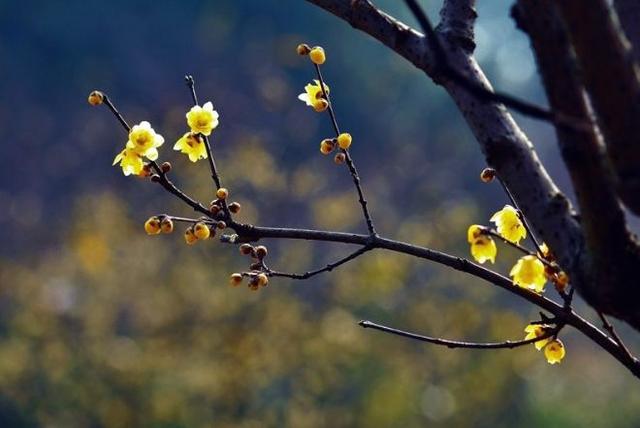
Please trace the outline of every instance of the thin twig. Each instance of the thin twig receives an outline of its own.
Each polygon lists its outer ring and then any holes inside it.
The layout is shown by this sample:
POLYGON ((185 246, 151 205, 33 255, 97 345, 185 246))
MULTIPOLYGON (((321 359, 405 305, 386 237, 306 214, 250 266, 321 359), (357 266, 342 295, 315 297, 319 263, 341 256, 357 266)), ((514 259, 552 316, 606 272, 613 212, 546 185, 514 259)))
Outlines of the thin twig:
POLYGON ((550 262, 542 257, 541 253, 536 254, 536 252, 530 250, 520 245, 510 241, 505 238, 499 234, 496 230, 489 228, 483 228, 481 233, 492 236, 500 240, 506 244, 512 247, 525 254, 530 255, 536 257, 544 264, 549 267, 558 271, 559 267, 555 264, 550 262))
POLYGON ((448 348, 485 349, 510 349, 527 345, 555 336, 560 331, 562 327, 558 326, 545 331, 545 333, 535 338, 515 341, 509 340, 498 342, 470 342, 446 339, 422 335, 398 329, 375 323, 367 320, 364 320, 357 323, 364 328, 370 328, 396 335, 436 345, 445 346, 448 348))
POLYGON ((578 129, 582 129, 587 125, 584 121, 561 114, 552 111, 502 92, 496 92, 486 88, 472 81, 449 63, 446 52, 429 18, 416 0, 404 0, 425 34, 427 40, 436 58, 436 67, 441 74, 450 79, 465 89, 477 99, 484 101, 501 103, 527 116, 550 122, 562 126, 578 129))
MULTIPOLYGON (((358 194, 358 199, 361 206, 369 234, 373 236, 377 234, 374 226, 373 221, 368 209, 368 204, 363 192, 358 172, 348 150, 344 149, 340 149, 345 155, 345 160, 358 194)), ((328 106, 327 110, 330 116, 335 133, 337 138, 340 134, 340 131, 337 122, 334 110, 328 94, 326 90, 324 80, 319 65, 314 63, 316 72, 324 98, 328 101, 328 106)))
POLYGON ((282 277, 300 280, 304 280, 324 272, 328 272, 341 265, 350 261, 371 250, 371 246, 366 245, 352 253, 334 262, 328 264, 324 267, 312 271, 308 271, 302 274, 290 273, 276 271, 269 268, 263 264, 267 274, 274 277, 282 277))
POLYGON ((128 133, 131 131, 131 127, 129 125, 120 113, 116 108, 106 93, 103 92, 103 101, 104 103, 110 110, 123 127, 128 133))
POLYGON ((543 253, 540 245, 532 231, 531 227, 529 226, 527 221, 522 211, 519 207, 515 199, 504 181, 496 174, 497 181, 500 183, 505 192, 513 206, 516 210, 519 217, 522 222, 525 229, 528 233, 538 252, 542 255, 543 253))
MULTIPOLYGON (((210 143, 208 136, 200 134, 204 141, 209 165, 211 172, 211 176, 217 190, 222 187, 221 182, 220 176, 217 169, 213 155, 210 143)), ((198 101, 195 89, 195 83, 194 79, 191 75, 187 75, 185 78, 186 83, 189 88, 191 93, 192 99, 195 105, 198 105, 198 101)), ((226 205, 222 208, 224 208, 226 213, 226 205)))
POLYGON ((640 362, 637 358, 633 356, 620 337, 613 326, 609 321, 602 311, 596 311, 601 320, 603 324, 603 328, 609 333, 612 338, 626 354, 630 360, 633 360, 636 364, 640 364, 640 362))

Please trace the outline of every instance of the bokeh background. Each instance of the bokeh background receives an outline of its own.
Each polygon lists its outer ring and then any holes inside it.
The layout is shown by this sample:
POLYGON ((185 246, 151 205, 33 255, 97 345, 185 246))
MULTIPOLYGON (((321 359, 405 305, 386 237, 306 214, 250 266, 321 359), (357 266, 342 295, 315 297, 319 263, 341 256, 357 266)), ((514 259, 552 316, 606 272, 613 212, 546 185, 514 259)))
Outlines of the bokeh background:
MULTIPOLYGON (((483 185, 477 177, 484 164, 477 144, 448 96, 417 70, 384 47, 321 10, 299 0, 121 1, 0 1, 0 386, 0 427, 260 427, 265 426, 472 427, 635 427, 639 425, 640 387, 626 370, 585 339, 567 329, 562 335, 569 353, 561 365, 551 367, 533 347, 499 351, 448 350, 358 328, 357 320, 368 319, 427 334, 474 340, 521 339, 526 322, 538 316, 535 308, 480 281, 439 266, 388 253, 373 252, 329 274, 303 282, 278 279, 259 292, 228 286, 228 275, 247 266, 234 247, 211 241, 187 248, 180 232, 148 238, 141 227, 146 218, 156 213, 192 214, 157 186, 124 175, 110 164, 127 137, 106 108, 90 108, 85 98, 92 89, 105 90, 132 124, 147 119, 167 140, 160 159, 172 161, 178 184, 206 203, 213 196, 205 162, 194 164, 170 148, 185 129, 184 114, 191 104, 182 76, 193 73, 201 99, 213 101, 222 119, 213 136, 214 150, 226 185, 243 207, 241 220, 262 225, 312 227, 361 232, 364 227, 349 176, 318 151, 319 140, 332 134, 329 120, 295 99, 314 74, 309 62, 294 53, 299 42, 324 45, 329 58, 324 69, 341 126, 355 136, 353 151, 378 228, 382 234, 466 256, 466 227, 483 222, 506 201, 497 185, 483 185)), ((545 103, 527 41, 509 19, 510 0, 478 1, 477 56, 495 86, 539 103, 545 103)), ((303 271, 329 262, 350 250, 340 245, 268 241, 270 265, 280 270, 303 271)), ((515 117, 531 137, 551 173, 565 191, 571 193, 550 126, 515 117)), ((375 3, 406 22, 414 22, 399 1, 381 0, 375 3)), ((497 268, 505 273, 518 255, 501 246, 497 268)), ((427 9, 436 20, 439 1, 430 1, 427 9)), ((621 326, 623 335, 632 339, 638 335, 621 326)))

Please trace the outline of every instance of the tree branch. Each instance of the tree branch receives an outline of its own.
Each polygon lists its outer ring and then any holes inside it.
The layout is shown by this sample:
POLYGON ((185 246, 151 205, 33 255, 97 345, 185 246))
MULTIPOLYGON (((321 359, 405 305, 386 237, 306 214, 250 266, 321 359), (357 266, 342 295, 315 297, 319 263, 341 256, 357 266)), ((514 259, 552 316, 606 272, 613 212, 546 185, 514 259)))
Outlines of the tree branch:
POLYGON ((614 12, 608 4, 607 0, 593 0, 586 6, 584 0, 563 0, 556 3, 565 23, 577 56, 584 84, 589 94, 603 132, 609 155, 615 169, 619 194, 623 201, 635 214, 640 215, 640 101, 640 81, 638 77, 638 69, 631 53, 630 47, 618 25, 614 12))
POLYGON ((444 346, 451 349, 459 348, 470 349, 483 349, 487 350, 496 349, 511 349, 531 344, 549 338, 558 334, 562 327, 559 326, 548 329, 545 333, 540 336, 535 338, 515 341, 509 340, 498 342, 473 342, 453 340, 427 336, 398 329, 376 323, 366 320, 361 320, 358 324, 364 328, 370 328, 396 335, 436 345, 444 346))
POLYGON ((631 49, 635 59, 636 63, 640 64, 640 24, 640 3, 636 0, 614 0, 613 4, 622 27, 628 40, 631 44, 631 49))
MULTIPOLYGON (((557 127, 556 131, 562 156, 570 174, 580 208, 582 229, 585 236, 586 250, 582 255, 581 277, 574 279, 573 283, 589 303, 596 308, 615 315, 639 328, 640 322, 635 303, 640 297, 636 286, 628 281, 629 274, 635 271, 639 262, 637 245, 628 232, 623 210, 616 197, 613 173, 605 153, 601 135, 595 127, 580 130, 557 127)), ((513 10, 513 16, 521 29, 528 33, 551 107, 588 119, 592 114, 580 80, 568 33, 557 8, 557 2, 550 0, 519 0, 513 10)))

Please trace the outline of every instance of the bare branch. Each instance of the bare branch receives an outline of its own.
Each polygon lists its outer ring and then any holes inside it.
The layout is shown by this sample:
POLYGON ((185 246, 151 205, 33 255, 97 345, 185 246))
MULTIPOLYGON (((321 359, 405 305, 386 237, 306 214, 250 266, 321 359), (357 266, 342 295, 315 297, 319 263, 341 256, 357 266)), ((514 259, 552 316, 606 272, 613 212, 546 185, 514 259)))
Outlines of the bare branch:
MULTIPOLYGON (((640 261, 636 244, 627 229, 624 213, 616 197, 613 173, 605 154, 601 135, 595 127, 579 130, 563 128, 556 128, 558 140, 563 158, 571 177, 580 208, 582 229, 585 235, 586 249, 582 257, 588 260, 588 267, 574 283, 588 302, 595 307, 618 316, 636 326, 640 324, 634 302, 639 296, 633 284, 628 281, 628 272, 633 272, 640 261)), ((592 115, 577 68, 568 33, 557 8, 557 2, 550 0, 519 0, 513 11, 513 15, 520 27, 529 35, 548 98, 553 108, 569 112, 574 116, 587 118, 592 115)))
POLYGON ((564 0, 556 3, 565 23, 578 59, 584 84, 589 94, 603 132, 609 155, 615 169, 619 194, 625 204, 636 214, 640 214, 640 102, 640 84, 638 67, 631 54, 630 47, 618 25, 614 12, 606 0, 592 0, 586 8, 584 0, 564 0))
POLYGON ((457 348, 474 349, 483 349, 487 350, 496 349, 511 349, 528 345, 549 338, 558 334, 562 327, 561 325, 553 328, 549 328, 545 333, 535 338, 515 341, 509 340, 498 342, 473 342, 453 340, 427 336, 398 329, 372 322, 367 320, 364 320, 357 323, 364 328, 370 328, 396 335, 436 345, 444 346, 453 349, 457 348))
POLYGON ((299 280, 304 280, 325 272, 329 272, 337 267, 350 261, 371 250, 372 246, 366 245, 359 249, 336 261, 328 264, 324 267, 312 271, 308 271, 302 274, 291 273, 276 271, 269 268, 263 263, 264 268, 266 269, 266 273, 270 276, 277 277, 281 277, 299 280))
MULTIPOLYGON (((376 232, 371 215, 368 209, 368 204, 363 192, 359 175, 348 149, 340 149, 345 155, 345 160, 358 195, 358 199, 361 206, 368 230, 370 235, 375 235, 376 232)), ((314 63, 316 72, 324 98, 327 100, 328 104, 327 110, 330 116, 335 133, 337 138, 340 134, 340 132, 335 113, 328 92, 326 91, 325 84, 319 65, 314 63)))
POLYGON ((636 0, 614 0, 613 4, 622 27, 624 30, 626 37, 632 46, 632 50, 636 63, 640 63, 640 27, 638 24, 640 21, 640 3, 636 0))
POLYGON ((613 339, 619 346, 627 355, 629 359, 636 361, 636 365, 640 363, 637 358, 633 356, 620 337, 613 326, 606 317, 601 311, 597 311, 598 315, 603 323, 604 328, 610 335, 613 339))

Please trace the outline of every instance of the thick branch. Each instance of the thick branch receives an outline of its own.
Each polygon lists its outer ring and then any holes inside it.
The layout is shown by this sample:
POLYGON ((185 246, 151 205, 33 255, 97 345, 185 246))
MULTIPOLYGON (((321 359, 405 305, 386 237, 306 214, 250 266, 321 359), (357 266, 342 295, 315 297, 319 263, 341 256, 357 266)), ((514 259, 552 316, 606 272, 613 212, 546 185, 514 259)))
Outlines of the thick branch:
POLYGON ((609 155, 615 168, 619 194, 626 205, 636 214, 640 214, 640 83, 637 66, 634 61, 628 43, 618 25, 617 18, 606 0, 590 0, 587 6, 583 0, 563 0, 556 3, 565 22, 575 50, 585 86, 589 94, 603 132, 609 155))
POLYGON ((640 2, 637 0, 614 0, 613 4, 619 18, 622 27, 628 40, 632 46, 632 50, 636 63, 640 64, 640 24, 640 2))
MULTIPOLYGON (((639 262, 636 245, 627 229, 624 214, 615 194, 613 173, 605 154, 601 136, 596 128, 578 130, 558 127, 556 131, 563 158, 570 174, 580 207, 581 221, 586 241, 586 251, 584 257, 584 277, 574 282, 581 293, 592 306, 623 319, 640 328, 640 320, 635 303, 640 297, 637 287, 628 280, 629 273, 634 271, 639 262)), ((520 27, 529 35, 550 104, 555 109, 559 109, 586 120, 592 115, 578 76, 577 67, 566 29, 558 11, 554 0, 519 0, 512 13, 520 27)))

